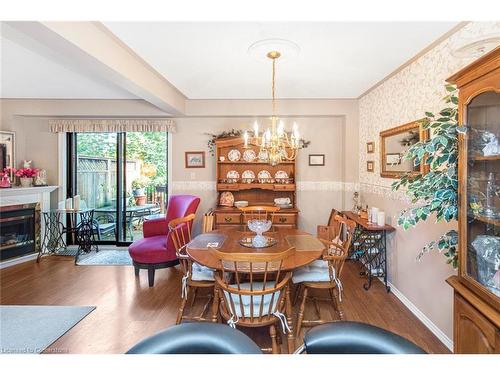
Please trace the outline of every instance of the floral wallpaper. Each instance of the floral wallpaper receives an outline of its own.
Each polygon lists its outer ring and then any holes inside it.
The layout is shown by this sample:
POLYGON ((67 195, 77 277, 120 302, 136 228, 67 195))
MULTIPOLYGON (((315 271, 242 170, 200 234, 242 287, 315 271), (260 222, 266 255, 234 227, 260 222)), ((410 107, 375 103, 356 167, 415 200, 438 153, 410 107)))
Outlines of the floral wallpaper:
MULTIPOLYGON (((359 148, 360 152, 359 163, 359 175, 361 192, 389 195, 393 199, 407 200, 403 192, 393 192, 389 189, 393 179, 380 177, 380 155, 379 132, 384 130, 422 118, 425 111, 434 111, 439 110, 442 104, 441 100, 446 94, 444 85, 447 78, 477 58, 478 57, 459 57, 456 52, 460 47, 483 36, 500 35, 500 22, 474 22, 468 24, 432 49, 411 64, 360 99, 359 106, 360 119, 359 128, 359 148), (366 142, 375 142, 375 153, 367 154, 366 149, 366 142), (375 165, 375 172, 367 172, 366 164, 368 160, 373 160, 375 165)), ((489 45, 490 50, 495 46, 489 45)))

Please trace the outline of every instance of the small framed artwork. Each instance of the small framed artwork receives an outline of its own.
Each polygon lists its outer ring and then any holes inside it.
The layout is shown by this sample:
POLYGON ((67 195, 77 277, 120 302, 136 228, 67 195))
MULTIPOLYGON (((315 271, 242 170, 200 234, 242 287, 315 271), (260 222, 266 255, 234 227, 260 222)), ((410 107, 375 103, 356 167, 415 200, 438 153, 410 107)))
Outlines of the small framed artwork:
POLYGON ((374 161, 367 161, 367 172, 374 172, 374 161))
POLYGON ((325 154, 309 154, 309 166, 325 166, 325 154))
POLYGON ((367 153, 374 153, 375 151, 375 146, 374 142, 367 142, 367 153))
POLYGON ((185 168, 205 168, 205 152, 203 151, 189 151, 185 152, 185 168))
POLYGON ((386 165, 393 166, 402 164, 401 163, 401 154, 397 153, 387 153, 386 156, 386 162, 385 160, 386 165))

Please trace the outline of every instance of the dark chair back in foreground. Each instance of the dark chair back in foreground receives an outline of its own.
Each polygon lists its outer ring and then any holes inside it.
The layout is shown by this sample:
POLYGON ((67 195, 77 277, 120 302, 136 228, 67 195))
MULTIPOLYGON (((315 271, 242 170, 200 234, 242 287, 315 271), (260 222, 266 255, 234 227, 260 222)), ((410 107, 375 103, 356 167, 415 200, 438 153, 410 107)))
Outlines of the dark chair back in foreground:
POLYGON ((309 354, 427 354, 422 349, 406 339, 384 329, 363 323, 358 322, 338 321, 317 326, 308 331, 304 338, 304 346, 295 352, 298 353, 305 351, 309 354))
POLYGON ((126 354, 262 354, 260 348, 247 336, 241 332, 223 324, 207 323, 183 323, 185 324, 176 325, 143 340, 130 349, 126 354))

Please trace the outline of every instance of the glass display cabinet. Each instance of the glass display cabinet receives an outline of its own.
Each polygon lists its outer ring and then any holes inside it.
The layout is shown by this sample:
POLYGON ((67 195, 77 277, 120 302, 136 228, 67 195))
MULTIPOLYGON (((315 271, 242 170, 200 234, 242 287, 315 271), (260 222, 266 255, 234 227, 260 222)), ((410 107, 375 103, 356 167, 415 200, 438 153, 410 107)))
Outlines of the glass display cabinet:
POLYGON ((459 89, 459 124, 465 126, 465 130, 459 134, 459 264, 458 275, 450 277, 447 281, 454 289, 454 353, 500 353, 500 178, 500 46, 463 69, 448 79, 450 83, 456 84, 459 89))

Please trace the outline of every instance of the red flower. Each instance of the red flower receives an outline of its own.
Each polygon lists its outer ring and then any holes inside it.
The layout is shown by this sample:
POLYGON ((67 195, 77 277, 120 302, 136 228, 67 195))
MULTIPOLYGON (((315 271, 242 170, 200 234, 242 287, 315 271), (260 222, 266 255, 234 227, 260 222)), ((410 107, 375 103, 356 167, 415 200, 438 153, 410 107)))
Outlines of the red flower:
POLYGON ((15 174, 16 176, 22 178, 31 178, 35 177, 38 171, 38 169, 34 168, 20 168, 15 174))

